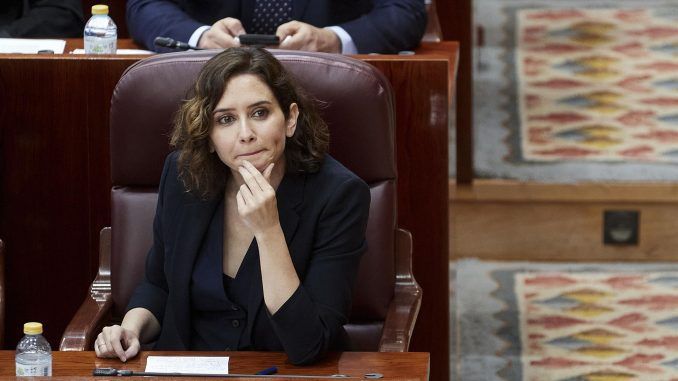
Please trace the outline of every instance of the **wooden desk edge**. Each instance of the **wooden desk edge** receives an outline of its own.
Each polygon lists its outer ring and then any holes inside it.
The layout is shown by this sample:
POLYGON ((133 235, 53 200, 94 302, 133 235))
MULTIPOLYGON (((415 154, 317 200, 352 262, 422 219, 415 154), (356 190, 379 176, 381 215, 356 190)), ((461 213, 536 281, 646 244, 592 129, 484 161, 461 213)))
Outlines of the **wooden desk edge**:
MULTIPOLYGON (((420 46, 414 50, 414 54, 362 54, 350 55, 351 57, 362 60, 392 60, 405 59, 423 60, 442 59, 440 60, 454 59, 456 73, 456 63, 459 50, 459 44, 455 41, 443 41, 439 42, 422 42, 420 46)), ((64 53, 58 54, 24 54, 4 53, 0 54, 0 58, 7 59, 39 58, 41 59, 60 58, 83 59, 87 60, 110 59, 142 59, 151 56, 155 54, 131 54, 97 55, 73 54, 74 49, 83 49, 83 43, 82 39, 65 39, 66 45, 64 49, 64 53)), ((130 39, 122 39, 118 41, 118 49, 140 49, 140 47, 130 39)))
MULTIPOLYGON (((82 377, 95 379, 91 372, 96 368, 112 367, 118 369, 141 371, 145 369, 146 361, 149 356, 229 356, 229 372, 233 374, 253 374, 262 369, 274 366, 278 368, 278 379, 285 379, 285 375, 313 375, 320 376, 336 374, 344 374, 359 378, 368 373, 383 373, 383 380, 428 380, 430 373, 430 352, 333 352, 313 365, 303 366, 295 366, 287 363, 285 354, 281 352, 198 352, 146 351, 124 363, 116 359, 98 359, 93 351, 79 352, 66 352, 54 351, 53 356, 53 377, 71 378, 82 377)), ((0 378, 13 377, 15 367, 10 365, 14 358, 14 350, 1 350, 0 357, 0 378)))

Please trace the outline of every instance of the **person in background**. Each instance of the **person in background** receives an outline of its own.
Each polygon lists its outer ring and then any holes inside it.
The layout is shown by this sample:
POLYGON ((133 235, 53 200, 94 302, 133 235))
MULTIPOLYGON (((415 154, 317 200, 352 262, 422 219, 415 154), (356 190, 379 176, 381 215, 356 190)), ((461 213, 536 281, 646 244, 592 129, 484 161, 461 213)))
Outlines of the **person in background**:
POLYGON ((196 1, 183 0, 128 0, 126 13, 129 30, 133 39, 147 48, 161 51, 152 43, 156 37, 168 37, 202 48, 225 48, 240 45, 236 37, 241 34, 276 34, 281 40, 280 49, 302 50, 349 54, 365 53, 396 53, 403 50, 413 50, 419 43, 426 29, 426 14, 424 0, 355 0, 351 1, 329 0, 211 0, 196 1))
POLYGON ((82 37, 85 22, 82 9, 81 0, 2 0, 0 4, 0 38, 55 38, 82 37))
POLYGON ((262 48, 238 47, 225 50, 208 61, 200 72, 192 94, 178 112, 171 141, 176 150, 167 157, 161 178, 154 224, 154 244, 147 255, 145 277, 132 295, 122 323, 104 328, 93 344, 98 357, 117 357, 123 361, 138 355, 141 343, 155 342, 154 350, 242 350, 285 351, 293 364, 313 363, 328 351, 350 349, 349 337, 343 327, 348 321, 353 287, 361 257, 366 249, 366 231, 370 200, 369 186, 328 154, 329 131, 310 98, 303 93, 277 59, 262 48))

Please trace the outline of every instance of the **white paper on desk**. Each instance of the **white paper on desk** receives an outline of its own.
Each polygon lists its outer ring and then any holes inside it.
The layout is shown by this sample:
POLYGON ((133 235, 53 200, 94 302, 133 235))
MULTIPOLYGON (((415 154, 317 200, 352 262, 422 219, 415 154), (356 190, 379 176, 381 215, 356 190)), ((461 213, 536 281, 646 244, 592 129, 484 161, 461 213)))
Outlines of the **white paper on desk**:
POLYGON ((219 374, 228 374, 229 357, 217 356, 202 357, 194 356, 148 356, 145 371, 148 372, 174 373, 186 373, 210 375, 219 374))
POLYGON ((66 40, 44 39, 24 39, 0 38, 0 53, 11 53, 32 54, 36 54, 41 50, 52 50, 56 54, 62 54, 66 44, 66 40))
MULTIPOLYGON (((137 55, 156 54, 155 52, 147 50, 139 49, 117 49, 115 54, 122 55, 137 55)), ((75 49, 70 53, 73 54, 85 54, 85 50, 83 49, 75 49)))

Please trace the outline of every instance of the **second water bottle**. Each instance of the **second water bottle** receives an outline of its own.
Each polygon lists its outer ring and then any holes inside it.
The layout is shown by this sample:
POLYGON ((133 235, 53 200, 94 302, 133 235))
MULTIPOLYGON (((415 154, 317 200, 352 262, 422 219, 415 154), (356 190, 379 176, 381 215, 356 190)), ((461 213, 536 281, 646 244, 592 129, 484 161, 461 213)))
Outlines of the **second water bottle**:
POLYGON ((84 34, 84 46, 86 54, 115 54, 117 49, 117 27, 113 20, 108 15, 109 10, 107 5, 94 5, 92 8, 92 16, 85 25, 84 34))
POLYGON ((52 359, 50 346, 46 339, 42 336, 43 328, 41 323, 35 322, 24 323, 24 336, 19 342, 16 349, 15 361, 16 369, 16 376, 52 376, 52 359))

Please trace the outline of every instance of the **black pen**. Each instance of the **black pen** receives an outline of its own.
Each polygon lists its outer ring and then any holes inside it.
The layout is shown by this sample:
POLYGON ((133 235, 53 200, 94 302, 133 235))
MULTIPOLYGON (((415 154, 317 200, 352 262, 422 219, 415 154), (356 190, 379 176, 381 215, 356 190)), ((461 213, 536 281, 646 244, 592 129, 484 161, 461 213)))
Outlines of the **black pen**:
POLYGON ((273 367, 266 368, 254 374, 258 375, 271 375, 276 374, 278 370, 276 366, 271 366, 273 367))

